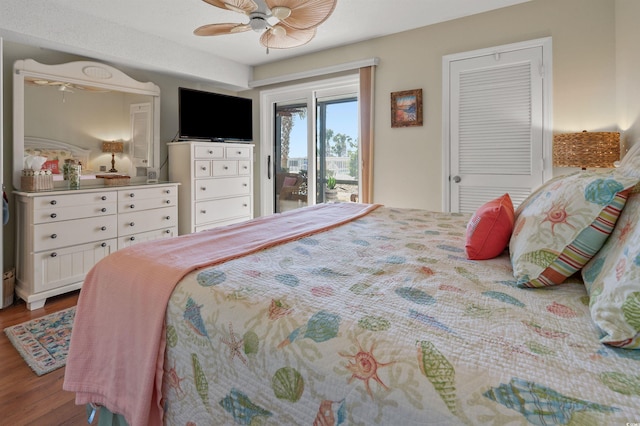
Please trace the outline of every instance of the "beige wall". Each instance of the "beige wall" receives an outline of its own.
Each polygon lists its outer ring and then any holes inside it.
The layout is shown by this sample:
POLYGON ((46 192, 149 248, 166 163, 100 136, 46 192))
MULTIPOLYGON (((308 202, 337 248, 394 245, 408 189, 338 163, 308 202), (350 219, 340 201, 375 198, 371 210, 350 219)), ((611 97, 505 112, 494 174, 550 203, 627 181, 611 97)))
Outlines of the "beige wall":
MULTIPOLYGON (((616 33, 614 0, 534 0, 527 3, 398 34, 258 67, 253 71, 256 80, 373 57, 381 58, 376 73, 374 180, 374 201, 392 206, 441 210, 442 190, 442 59, 444 55, 550 36, 553 40, 553 131, 616 130, 618 126, 616 112, 616 52, 616 33), (390 125, 390 92, 422 88, 424 97, 424 127, 392 129, 390 125)), ((638 0, 618 0, 630 9, 637 9, 638 0)))
POLYGON ((635 144, 640 144, 640 49, 638 45, 640 38, 640 27, 637 22, 640 17, 640 0, 616 0, 616 66, 618 118, 618 123, 623 134, 623 139, 626 143, 626 149, 635 144))

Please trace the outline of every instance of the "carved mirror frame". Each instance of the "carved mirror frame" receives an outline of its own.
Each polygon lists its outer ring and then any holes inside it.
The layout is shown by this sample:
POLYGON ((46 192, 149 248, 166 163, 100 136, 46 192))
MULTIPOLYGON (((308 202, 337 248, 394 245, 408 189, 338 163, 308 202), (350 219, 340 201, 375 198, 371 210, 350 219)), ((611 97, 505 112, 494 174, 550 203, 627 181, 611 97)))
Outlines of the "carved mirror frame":
POLYGON ((14 65, 13 86, 13 153, 14 159, 13 182, 14 188, 19 189, 22 170, 24 166, 25 138, 25 79, 38 79, 125 93, 150 96, 152 100, 151 105, 152 109, 151 113, 152 121, 150 139, 151 143, 148 167, 158 168, 160 164, 160 88, 152 82, 141 82, 134 79, 117 69, 105 64, 89 61, 79 61, 56 65, 45 65, 31 59, 17 60, 14 65))

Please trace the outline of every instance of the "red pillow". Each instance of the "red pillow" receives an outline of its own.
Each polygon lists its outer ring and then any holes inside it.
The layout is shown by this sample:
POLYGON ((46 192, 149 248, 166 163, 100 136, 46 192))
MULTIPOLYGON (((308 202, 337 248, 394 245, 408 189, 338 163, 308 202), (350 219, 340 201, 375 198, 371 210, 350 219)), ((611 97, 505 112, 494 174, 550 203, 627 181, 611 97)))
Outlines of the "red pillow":
POLYGON ((60 173, 59 169, 58 160, 48 160, 43 164, 42 169, 44 170, 48 169, 51 170, 52 174, 58 174, 60 173))
POLYGON ((474 260, 479 260, 490 259, 499 256, 505 249, 508 245, 513 230, 515 218, 514 213, 514 208, 509 193, 504 195, 481 206, 474 214, 467 225, 465 250, 468 258, 474 260))

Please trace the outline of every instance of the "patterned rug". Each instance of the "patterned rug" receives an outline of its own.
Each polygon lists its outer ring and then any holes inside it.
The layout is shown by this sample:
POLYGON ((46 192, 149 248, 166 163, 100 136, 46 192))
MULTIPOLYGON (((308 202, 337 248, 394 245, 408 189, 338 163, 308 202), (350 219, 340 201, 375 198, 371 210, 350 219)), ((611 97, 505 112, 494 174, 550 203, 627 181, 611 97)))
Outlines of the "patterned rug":
POLYGON ((35 373, 40 376, 59 368, 63 367, 66 363, 75 311, 75 306, 61 311, 9 327, 4 330, 9 339, 20 354, 35 373))

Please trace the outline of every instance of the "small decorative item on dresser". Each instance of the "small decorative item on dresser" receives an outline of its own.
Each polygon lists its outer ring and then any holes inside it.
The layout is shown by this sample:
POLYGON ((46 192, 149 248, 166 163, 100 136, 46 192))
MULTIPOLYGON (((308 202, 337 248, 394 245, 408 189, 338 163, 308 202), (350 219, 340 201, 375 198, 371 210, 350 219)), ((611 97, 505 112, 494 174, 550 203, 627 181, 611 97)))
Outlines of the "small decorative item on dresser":
POLYGON ((26 169, 22 171, 21 182, 21 189, 24 191, 44 191, 53 189, 53 178, 51 170, 36 170, 26 169))
POLYGON ((104 186, 115 186, 128 185, 130 182, 130 176, 126 175, 110 175, 96 175, 96 178, 100 178, 104 179, 104 186))

